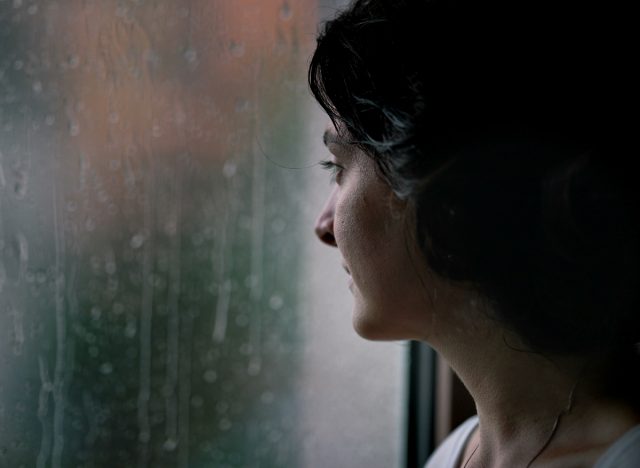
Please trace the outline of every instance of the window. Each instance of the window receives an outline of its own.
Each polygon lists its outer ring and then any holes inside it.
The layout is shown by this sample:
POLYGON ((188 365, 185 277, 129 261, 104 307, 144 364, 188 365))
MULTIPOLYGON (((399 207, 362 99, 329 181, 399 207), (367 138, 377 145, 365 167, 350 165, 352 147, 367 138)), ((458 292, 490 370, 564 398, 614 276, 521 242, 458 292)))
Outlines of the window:
POLYGON ((319 20, 339 6, 327 0, 168 1, 118 0, 0 0, 0 351, 0 466, 72 467, 128 466, 227 467, 401 466, 404 450, 405 344, 368 343, 355 336, 350 325, 350 299, 337 257, 313 238, 312 221, 327 189, 325 175, 311 165, 324 156, 321 138, 324 121, 307 90, 305 75, 319 20))

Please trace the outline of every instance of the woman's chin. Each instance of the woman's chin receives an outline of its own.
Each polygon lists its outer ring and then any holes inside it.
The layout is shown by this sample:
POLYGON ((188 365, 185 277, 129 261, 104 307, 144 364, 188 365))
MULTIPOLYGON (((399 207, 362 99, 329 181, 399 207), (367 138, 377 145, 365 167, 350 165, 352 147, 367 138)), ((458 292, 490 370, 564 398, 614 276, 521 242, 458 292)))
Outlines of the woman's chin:
POLYGON ((400 331, 392 329, 393 325, 378 318, 365 315, 367 314, 358 313, 362 311, 354 311, 354 313, 352 321, 355 332, 362 338, 373 341, 394 341, 407 339, 400 331))

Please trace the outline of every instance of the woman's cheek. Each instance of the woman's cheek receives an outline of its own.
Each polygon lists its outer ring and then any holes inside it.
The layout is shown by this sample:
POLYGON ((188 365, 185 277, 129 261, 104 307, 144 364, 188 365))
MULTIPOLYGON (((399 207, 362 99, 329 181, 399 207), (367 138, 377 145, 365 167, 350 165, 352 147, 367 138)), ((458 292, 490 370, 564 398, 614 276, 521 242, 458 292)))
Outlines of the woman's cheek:
POLYGON ((345 201, 344 197, 339 197, 336 202, 334 218, 334 235, 338 248, 342 251, 342 245, 346 242, 348 242, 346 238, 346 232, 347 230, 346 221, 348 218, 348 214, 345 212, 347 207, 345 201))

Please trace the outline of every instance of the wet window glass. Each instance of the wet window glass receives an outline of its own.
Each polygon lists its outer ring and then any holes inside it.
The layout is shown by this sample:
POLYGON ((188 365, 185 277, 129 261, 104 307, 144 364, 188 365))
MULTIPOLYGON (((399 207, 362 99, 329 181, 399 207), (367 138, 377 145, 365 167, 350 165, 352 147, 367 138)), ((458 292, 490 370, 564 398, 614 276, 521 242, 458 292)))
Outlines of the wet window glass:
POLYGON ((320 19, 332 14, 339 2, 310 0, 179 1, 109 0, 0 0, 0 466, 71 467, 229 467, 400 466, 402 456, 405 347, 399 343, 364 343, 351 328, 351 300, 337 252, 331 252, 313 237, 313 219, 330 187, 326 176, 314 164, 327 156, 321 142, 324 120, 306 87, 306 70, 320 19))

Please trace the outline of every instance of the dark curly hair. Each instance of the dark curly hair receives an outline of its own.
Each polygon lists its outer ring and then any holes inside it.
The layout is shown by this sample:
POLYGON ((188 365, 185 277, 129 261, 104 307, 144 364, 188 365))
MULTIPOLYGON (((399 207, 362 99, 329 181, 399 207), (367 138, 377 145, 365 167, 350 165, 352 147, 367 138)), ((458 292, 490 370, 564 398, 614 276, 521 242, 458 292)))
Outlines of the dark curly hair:
POLYGON ((497 319, 520 335, 532 350, 560 355, 629 352, 640 339, 640 315, 638 309, 638 202, 635 172, 631 170, 635 144, 628 116, 636 113, 632 89, 640 82, 632 70, 631 28, 622 24, 625 6, 618 2, 596 5, 566 1, 392 0, 357 0, 322 28, 308 73, 311 91, 344 136, 375 160, 381 173, 398 196, 415 205, 418 239, 430 268, 444 278, 472 283, 490 303, 497 319))

